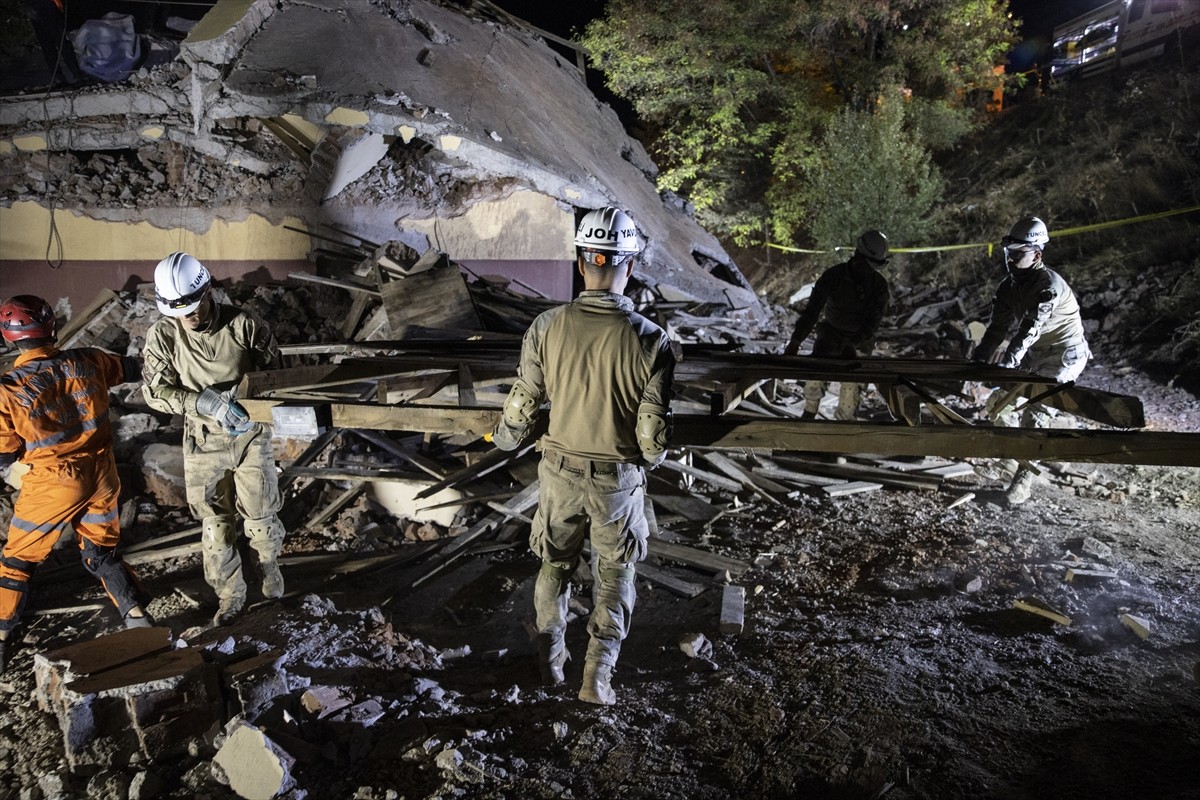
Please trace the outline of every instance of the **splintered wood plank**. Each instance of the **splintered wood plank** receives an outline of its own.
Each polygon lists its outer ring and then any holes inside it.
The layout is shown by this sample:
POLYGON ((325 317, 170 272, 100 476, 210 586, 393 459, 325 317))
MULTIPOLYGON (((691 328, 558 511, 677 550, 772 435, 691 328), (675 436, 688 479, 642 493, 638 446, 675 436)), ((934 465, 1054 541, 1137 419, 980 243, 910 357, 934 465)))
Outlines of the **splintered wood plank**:
POLYGON ((366 481, 358 481, 339 495, 324 508, 313 515, 302 527, 311 530, 323 525, 351 503, 355 501, 368 485, 366 481))
POLYGON ((732 383, 720 384, 711 396, 711 409, 714 414, 723 414, 734 409, 765 380, 760 378, 746 378, 732 383))
POLYGON ((781 503, 772 493, 785 495, 791 490, 764 477, 756 476, 719 452, 701 452, 701 456, 722 472, 736 480, 742 481, 745 486, 759 496, 774 504, 781 503))
POLYGON ((480 437, 492 431, 501 413, 500 408, 485 408, 465 409, 452 406, 410 406, 402 407, 350 404, 331 404, 331 418, 334 426, 340 428, 357 428, 383 430, 398 430, 442 434, 469 433, 480 437))
POLYGON ((463 275, 456 265, 446 262, 445 266, 432 267, 418 274, 410 274, 402 278, 381 283, 380 290, 389 325, 395 338, 402 339, 410 338, 415 328, 426 332, 432 328, 479 330, 483 327, 463 275))
POLYGON ((648 540, 648 550, 654 556, 686 564, 717 573, 727 572, 734 576, 738 576, 749 570, 751 565, 747 562, 718 554, 655 538, 648 540))
POLYGON ((649 491, 652 502, 670 512, 690 520, 706 522, 716 518, 720 514, 720 510, 701 498, 691 495, 681 495, 669 492, 661 492, 649 491))
POLYGON ((741 482, 730 479, 668 458, 659 466, 695 478, 718 488, 733 492, 741 491, 743 487, 741 482))
POLYGON ((67 683, 67 688, 80 694, 96 694, 130 689, 137 686, 174 678, 179 678, 194 670, 202 669, 205 663, 198 648, 184 648, 153 654, 67 683))
MULTIPOLYGON (((494 512, 478 522, 465 532, 452 540, 430 558, 437 563, 434 567, 414 580, 410 585, 414 588, 440 573, 451 564, 467 553, 467 546, 485 534, 498 528, 508 520, 510 514, 494 512)), ((540 491, 540 483, 534 482, 525 488, 510 500, 505 511, 520 514, 537 504, 540 491)))
POLYGON ((1043 617, 1061 625, 1067 626, 1071 625, 1071 617, 1037 598, 1031 597, 1013 599, 1013 608, 1043 617))
POLYGON ((706 591, 709 587, 699 584, 693 583, 670 573, 665 570, 654 567, 643 562, 638 562, 635 566, 637 577, 666 589, 685 598, 691 599, 706 591))
POLYGON ((51 662, 70 662, 72 674, 87 675, 112 669, 122 664, 142 659, 171 649, 172 645, 170 629, 163 627, 128 629, 87 641, 69 645, 39 656, 51 662))
POLYGON ((393 365, 383 360, 348 359, 338 364, 303 366, 284 369, 252 372, 245 375, 238 389, 238 400, 264 398, 283 392, 330 388, 352 384, 406 376, 414 370, 393 365))
POLYGON ((921 425, 916 427, 847 422, 812 423, 789 420, 744 420, 676 415, 672 444, 732 449, 765 449, 839 453, 865 452, 895 456, 927 455, 948 458, 1012 458, 1018 460, 1039 460, 1182 466, 1200 466, 1200 434, 1153 431, 1078 430, 921 425))
POLYGON ((883 485, 879 483, 864 481, 855 481, 823 486, 819 488, 830 497, 837 497, 860 493, 876 491, 883 489, 883 485))
POLYGON ((846 463, 836 464, 798 459, 789 457, 780 461, 785 464, 809 472, 847 479, 864 480, 892 487, 932 491, 939 488, 942 481, 940 477, 896 472, 891 470, 859 464, 846 463))
POLYGON ((455 380, 456 372, 449 370, 439 370, 424 374, 390 378, 380 381, 379 396, 380 403, 386 405, 396 405, 428 398, 455 380))
POLYGON ((458 401, 460 406, 467 407, 476 406, 477 402, 475 388, 475 384, 471 369, 469 364, 464 363, 459 366, 458 377, 458 401))
POLYGON ((962 462, 959 462, 950 464, 921 470, 921 474, 934 475, 943 478, 965 477, 975 474, 974 467, 970 464, 962 462))
POLYGON ((119 299, 116 293, 106 288, 99 291, 97 295, 87 307, 73 316, 62 328, 57 334, 59 347, 64 349, 77 345, 73 338, 94 321, 102 318, 109 312, 112 303, 119 303, 119 299))

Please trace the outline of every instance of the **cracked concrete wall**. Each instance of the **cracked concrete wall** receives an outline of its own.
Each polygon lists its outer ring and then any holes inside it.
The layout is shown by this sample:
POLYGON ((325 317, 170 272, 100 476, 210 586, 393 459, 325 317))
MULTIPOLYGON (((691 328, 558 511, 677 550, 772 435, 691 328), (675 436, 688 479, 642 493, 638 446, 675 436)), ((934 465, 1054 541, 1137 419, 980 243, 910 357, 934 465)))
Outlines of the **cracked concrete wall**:
MULTIPOLYGON (((344 0, 221 0, 192 31, 172 65, 136 74, 127 85, 95 87, 63 97, 0 99, 0 164, 12 175, 14 159, 32 163, 40 154, 17 148, 39 134, 51 151, 135 149, 141 163, 171 179, 125 204, 156 225, 179 225, 178 203, 193 206, 183 218, 191 231, 206 231, 214 219, 235 218, 249 207, 273 224, 297 216, 314 229, 332 224, 372 240, 420 239, 436 219, 445 230, 471 230, 474 222, 456 222, 480 203, 504 201, 523 188, 553 201, 567 219, 573 208, 615 204, 628 208, 648 241, 640 279, 671 299, 717 302, 765 314, 754 293, 718 242, 685 213, 680 202, 665 201, 655 189, 655 167, 639 144, 626 135, 616 114, 590 94, 577 68, 530 33, 488 17, 486 3, 465 9, 421 0, 367 3, 344 0), (386 138, 390 149, 377 166, 323 204, 315 185, 327 178, 258 123, 287 116, 324 132, 351 126, 386 138), (722 266, 710 272, 695 256, 722 266), (196 175, 204 178, 203 191, 194 191, 196 175)), ((462 240, 462 248, 488 260, 538 258, 529 250, 531 235, 462 240)), ((24 198, 44 199, 58 189, 51 175, 29 181, 24 198)), ((0 191, 0 225, 6 220, 14 196, 0 191)), ((113 217, 100 207, 82 207, 83 214, 113 217)), ((243 258, 259 258, 254 241, 243 258)))

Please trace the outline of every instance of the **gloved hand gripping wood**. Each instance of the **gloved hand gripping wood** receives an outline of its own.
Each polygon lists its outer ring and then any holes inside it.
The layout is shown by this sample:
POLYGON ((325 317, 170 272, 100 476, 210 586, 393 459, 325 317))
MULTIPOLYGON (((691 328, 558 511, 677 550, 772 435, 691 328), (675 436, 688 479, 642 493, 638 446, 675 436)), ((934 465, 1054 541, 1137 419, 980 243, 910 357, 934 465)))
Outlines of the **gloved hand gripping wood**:
POLYGON ((239 435, 250 431, 253 425, 248 413, 234 398, 233 389, 223 393, 211 387, 207 387, 202 391, 197 399, 196 408, 199 413, 219 423, 226 432, 235 435, 239 435))

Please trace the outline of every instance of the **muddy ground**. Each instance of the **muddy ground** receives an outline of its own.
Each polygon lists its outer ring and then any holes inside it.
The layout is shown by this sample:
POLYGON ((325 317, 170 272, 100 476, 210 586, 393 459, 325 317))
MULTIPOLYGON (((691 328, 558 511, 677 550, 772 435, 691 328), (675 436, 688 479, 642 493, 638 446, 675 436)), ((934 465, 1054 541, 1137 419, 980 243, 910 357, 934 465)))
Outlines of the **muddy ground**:
MULTIPOLYGON (((293 690, 256 716, 259 725, 285 725, 318 748, 292 769, 291 798, 578 797, 1194 798, 1200 795, 1200 477, 1196 470, 1078 464, 1046 471, 1031 502, 1013 509, 1004 504, 1003 484, 970 476, 948 479, 940 491, 886 490, 834 499, 804 494, 775 505, 749 495, 712 497, 725 513, 707 525, 658 510, 661 536, 750 563, 734 582, 746 588, 746 627, 740 635, 718 633, 722 588, 727 578, 676 564, 657 565, 710 589, 689 600, 641 580, 634 624, 615 677, 619 704, 603 709, 576 701, 582 659, 570 661, 564 689, 540 688, 527 631, 535 564, 520 540, 459 561, 414 589, 410 585, 432 567, 426 559, 351 580, 331 580, 326 571, 289 568, 289 596, 279 605, 257 607, 231 628, 207 629, 208 599, 194 555, 143 569, 157 618, 192 646, 278 646, 290 650, 282 664, 293 690), (285 722, 306 683, 337 686, 349 698, 379 702, 379 717, 349 730, 285 722), (1013 607, 1014 598, 1036 597, 1072 618, 1063 626, 1013 607), (1117 578, 1067 583, 1066 570, 1081 561, 1117 572, 1117 578), (1119 620, 1124 612, 1150 623, 1145 640, 1119 620)), ((234 797, 211 762, 220 737, 192 738, 172 758, 146 763, 130 752, 114 751, 104 766, 67 769, 57 720, 33 701, 32 653, 118 629, 110 610, 34 616, 1 685, 0 797, 234 797)), ((1200 403, 1188 393, 1162 386, 1099 348, 1087 385, 1142 397, 1151 428, 1200 431, 1200 403)), ((37 586, 30 609, 101 602, 99 591, 81 571, 65 567, 37 586)), ((312 534, 289 539, 288 553, 338 548, 333 530, 326 541, 312 534)), ((570 625, 568 645, 582 655, 587 634, 581 618, 570 625)), ((574 608, 585 613, 589 596, 581 585, 574 608)), ((424 544, 384 542, 381 549, 422 548, 424 544)), ((181 513, 158 523, 189 524, 181 513)))

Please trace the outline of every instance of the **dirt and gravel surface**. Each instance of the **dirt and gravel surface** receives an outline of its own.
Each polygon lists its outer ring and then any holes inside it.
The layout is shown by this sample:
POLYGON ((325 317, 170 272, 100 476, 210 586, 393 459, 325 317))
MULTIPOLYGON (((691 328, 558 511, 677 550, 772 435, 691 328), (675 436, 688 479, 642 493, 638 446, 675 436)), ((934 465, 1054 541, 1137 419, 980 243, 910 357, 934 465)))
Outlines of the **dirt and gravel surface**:
MULTIPOLYGON (((318 755, 295 764, 290 798, 580 797, 1195 798, 1200 790, 1200 474, 1194 469, 1076 465, 1046 470, 1031 502, 1008 508, 1001 483, 972 476, 948 479, 939 491, 888 490, 833 499, 804 493, 776 505, 747 494, 710 496, 725 513, 706 524, 659 511, 662 537, 748 562, 740 576, 715 575, 665 561, 657 565, 708 589, 690 600, 641 580, 635 620, 615 678, 619 703, 602 709, 575 700, 583 663, 569 662, 565 689, 540 688, 527 629, 535 564, 521 544, 466 558, 412 590, 431 564, 418 562, 363 579, 328 583, 321 572, 292 570, 289 600, 254 609, 230 629, 207 629, 207 598, 194 557, 172 560, 146 576, 158 619, 195 648, 280 647, 290 652, 280 664, 291 689, 250 720, 309 741, 318 755), (333 685, 354 702, 375 700, 381 713, 347 728, 305 719, 297 698, 306 685, 333 685), (718 632, 723 584, 729 580, 746 588, 746 626, 740 636, 718 632), (1013 607, 1016 598, 1036 598, 1071 618, 1066 626, 1013 607), (1071 567, 1108 569, 1117 577, 1066 582, 1071 567), (1144 640, 1120 619, 1127 613, 1149 624, 1144 640)), ((57 720, 34 702, 30 654, 117 629, 109 610, 35 616, 1 684, 0 797, 233 797, 212 761, 220 736, 189 739, 174 757, 149 763, 115 748, 104 767, 67 769, 57 720)), ((1158 383, 1099 349, 1087 384, 1139 396, 1152 429, 1200 430, 1200 403, 1190 394, 1158 383)), ((34 607, 100 602, 99 592, 83 572, 66 569, 34 593, 34 607)), ((576 655, 583 652, 588 592, 580 586, 567 642, 576 655)), ((335 548, 331 540, 298 536, 288 550, 335 548)))

